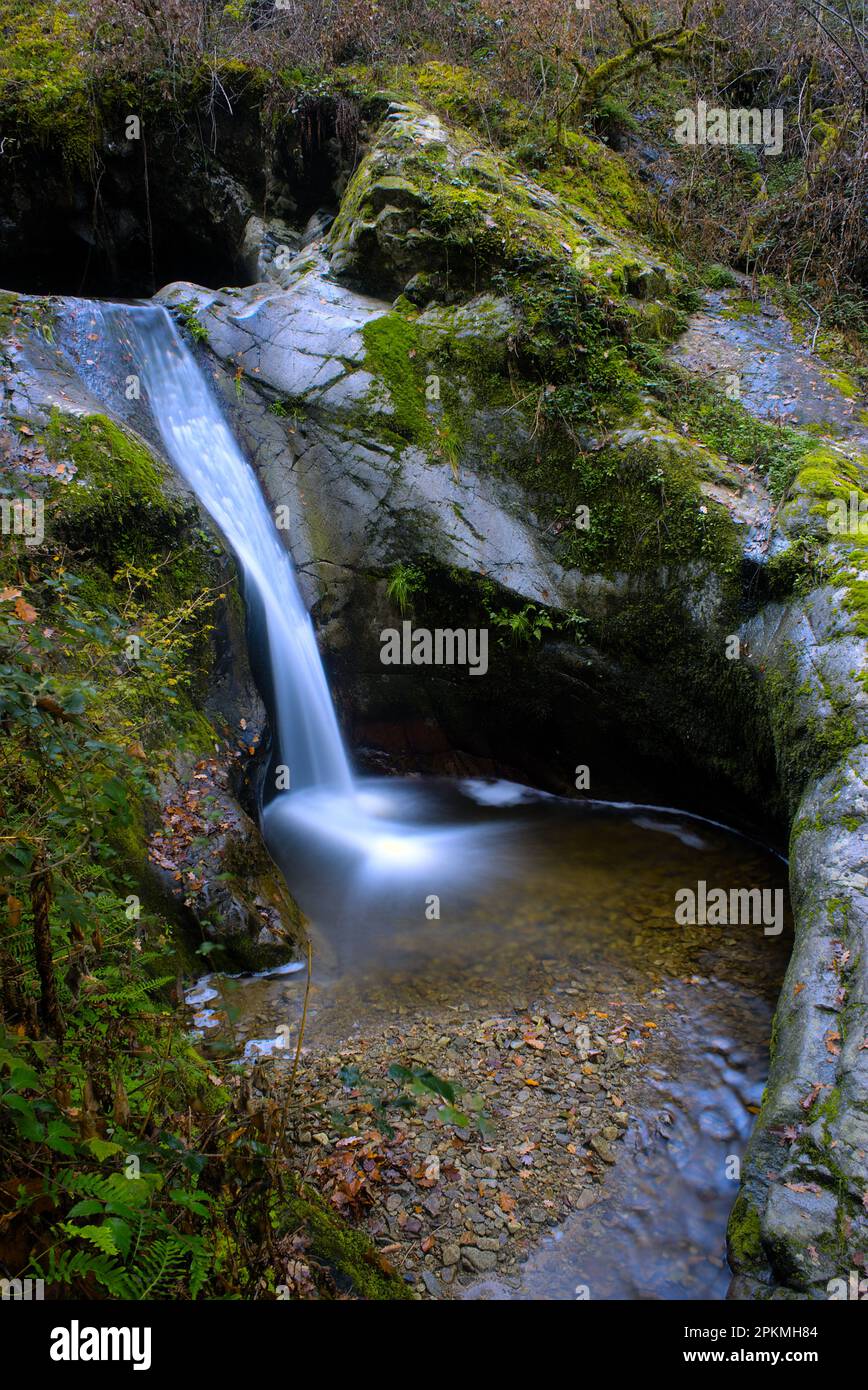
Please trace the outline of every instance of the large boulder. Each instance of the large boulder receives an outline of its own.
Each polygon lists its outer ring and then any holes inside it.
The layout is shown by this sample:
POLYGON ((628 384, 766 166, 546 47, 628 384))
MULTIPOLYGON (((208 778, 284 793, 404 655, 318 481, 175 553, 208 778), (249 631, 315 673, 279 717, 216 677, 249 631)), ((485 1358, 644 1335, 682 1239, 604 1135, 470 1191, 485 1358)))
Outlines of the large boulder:
POLYGON ((357 288, 391 297, 403 292, 423 303, 436 296, 459 296, 471 289, 487 289, 498 272, 536 269, 541 266, 571 264, 629 294, 648 300, 665 292, 673 278, 670 270, 649 252, 597 223, 579 206, 554 195, 505 158, 484 146, 474 134, 446 127, 438 117, 411 103, 393 103, 373 144, 346 190, 328 247, 333 275, 357 288))

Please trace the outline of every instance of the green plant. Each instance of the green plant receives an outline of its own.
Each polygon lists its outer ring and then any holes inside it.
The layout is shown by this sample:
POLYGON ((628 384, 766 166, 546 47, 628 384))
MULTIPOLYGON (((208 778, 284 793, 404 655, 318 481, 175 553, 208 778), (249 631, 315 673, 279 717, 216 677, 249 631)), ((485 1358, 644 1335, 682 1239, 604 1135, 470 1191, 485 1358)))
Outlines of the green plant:
POLYGON ((553 620, 547 611, 532 604, 527 604, 519 610, 502 609, 498 611, 489 611, 489 618, 494 626, 505 629, 513 643, 540 641, 544 630, 554 630, 553 620))
POLYGON ((702 270, 702 282, 709 290, 718 290, 737 287, 738 282, 737 277, 729 268, 712 262, 702 270))
POLYGON ((442 1102, 437 1112, 442 1122, 462 1128, 470 1128, 474 1123, 483 1136, 490 1131, 490 1121, 484 1109, 484 1103, 481 1095, 468 1093, 461 1085, 444 1080, 427 1068, 410 1067, 395 1063, 390 1065, 388 1075, 403 1088, 407 1087, 411 1096, 420 1099, 434 1099, 442 1102), (465 1096, 463 1104, 469 1115, 456 1108, 460 1096, 465 1096))
POLYGON ((399 562, 393 568, 387 580, 387 596, 398 605, 402 617, 411 604, 414 595, 423 591, 426 583, 426 578, 424 572, 416 566, 399 562))
POLYGON ((181 302, 177 306, 177 312, 183 324, 195 341, 200 342, 208 341, 208 332, 198 316, 199 305, 193 300, 181 302))

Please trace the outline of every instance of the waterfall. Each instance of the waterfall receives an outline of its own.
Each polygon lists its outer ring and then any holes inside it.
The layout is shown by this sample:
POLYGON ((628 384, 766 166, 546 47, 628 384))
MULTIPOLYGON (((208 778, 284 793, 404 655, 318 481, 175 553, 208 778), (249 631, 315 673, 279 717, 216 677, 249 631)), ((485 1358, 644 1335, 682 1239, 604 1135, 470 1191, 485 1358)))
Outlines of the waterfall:
POLYGON ((275 732, 279 762, 288 766, 291 789, 323 788, 346 796, 353 792, 353 782, 311 622, 300 594, 290 556, 283 546, 251 465, 246 461, 202 375, 166 310, 160 306, 103 305, 100 310, 107 335, 133 351, 132 365, 171 462, 196 495, 231 547, 243 572, 248 603, 254 594, 263 613, 273 687, 275 732))

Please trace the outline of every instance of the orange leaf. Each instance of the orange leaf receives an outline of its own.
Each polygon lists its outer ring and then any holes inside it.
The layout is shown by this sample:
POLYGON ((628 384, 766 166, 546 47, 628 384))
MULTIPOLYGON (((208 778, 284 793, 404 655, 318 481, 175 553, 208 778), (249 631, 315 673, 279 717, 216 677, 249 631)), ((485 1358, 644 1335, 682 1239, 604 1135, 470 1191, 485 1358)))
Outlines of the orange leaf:
POLYGON ((31 623, 36 619, 37 613, 36 609, 20 597, 15 602, 14 609, 16 616, 24 622, 31 623))

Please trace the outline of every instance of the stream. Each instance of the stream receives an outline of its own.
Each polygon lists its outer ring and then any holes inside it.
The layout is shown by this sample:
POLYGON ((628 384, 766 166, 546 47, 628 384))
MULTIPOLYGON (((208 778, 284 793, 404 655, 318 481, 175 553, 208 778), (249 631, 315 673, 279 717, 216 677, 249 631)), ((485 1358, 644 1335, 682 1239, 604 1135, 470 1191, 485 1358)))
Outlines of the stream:
MULTIPOLYGON (((674 892, 697 882, 786 890, 786 866, 768 851, 719 826, 663 809, 567 801, 503 783, 396 782, 361 784, 360 796, 381 800, 390 825, 427 819, 427 830, 402 841, 407 857, 395 864, 396 845, 335 875, 332 836, 312 837, 308 818, 294 823, 290 797, 265 813, 268 840, 312 922, 317 946, 303 1058, 334 1072, 347 1061, 342 1044, 359 1042, 349 1061, 371 1075, 412 1059, 478 1090, 493 1121, 495 1148, 510 1158, 532 1143, 536 1197, 527 1206, 539 1240, 529 1240, 527 1263, 511 1259, 511 1241, 498 1247, 497 1277, 477 1282, 469 1270, 454 1281, 467 1297, 596 1298, 723 1298, 729 1281, 723 1239, 742 1155, 765 1083, 772 1015, 790 948, 790 920, 778 937, 765 935, 761 926, 676 926, 673 913, 674 892), (592 1145, 601 1136, 618 1161, 597 1163, 592 1145), (539 1049, 519 1073, 511 1063, 528 1053, 530 1034, 539 1049), (440 919, 425 916, 431 893, 439 898, 440 919), (586 1047, 577 1043, 583 1022, 592 1035, 586 1047), (518 1035, 499 1043, 514 1019, 518 1035)), ((293 973, 206 984, 214 993, 204 1031, 220 1033, 231 1013, 234 1044, 250 1058, 281 1056, 274 1042, 288 1026, 294 1048, 306 976, 293 973)), ((488 1222, 468 1224, 460 1195, 456 1231, 489 1230, 488 1222)), ((387 1217, 382 1236, 400 1238, 402 1228, 387 1217)))

